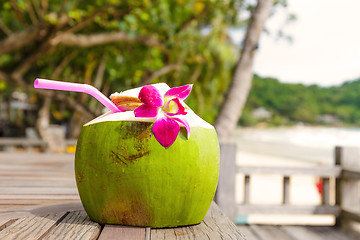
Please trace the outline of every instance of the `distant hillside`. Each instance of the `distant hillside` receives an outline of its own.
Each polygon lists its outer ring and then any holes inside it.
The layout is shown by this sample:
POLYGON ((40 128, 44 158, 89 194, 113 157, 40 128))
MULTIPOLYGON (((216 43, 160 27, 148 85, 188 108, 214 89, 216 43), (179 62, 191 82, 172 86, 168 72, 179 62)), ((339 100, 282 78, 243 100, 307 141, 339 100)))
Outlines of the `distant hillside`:
POLYGON ((239 124, 245 126, 253 126, 262 123, 275 126, 282 125, 290 125, 301 122, 301 123, 319 125, 318 124, 348 126, 360 126, 360 79, 353 81, 347 82, 340 86, 326 88, 315 85, 306 86, 302 84, 294 84, 280 83, 277 79, 269 78, 262 78, 255 75, 253 81, 253 85, 239 124))

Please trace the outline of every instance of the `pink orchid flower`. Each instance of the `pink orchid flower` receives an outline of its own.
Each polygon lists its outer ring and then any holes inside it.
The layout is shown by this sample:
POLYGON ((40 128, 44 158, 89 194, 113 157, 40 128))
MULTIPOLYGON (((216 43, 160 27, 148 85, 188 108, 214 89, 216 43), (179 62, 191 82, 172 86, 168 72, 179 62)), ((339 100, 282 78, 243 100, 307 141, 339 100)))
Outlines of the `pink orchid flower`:
POLYGON ((191 92, 192 88, 192 84, 172 88, 167 91, 164 96, 161 95, 158 89, 150 85, 145 85, 140 91, 138 97, 143 104, 134 110, 135 117, 153 118, 157 118, 152 129, 155 137, 160 144, 166 148, 170 147, 176 139, 180 130, 179 122, 186 127, 188 139, 190 136, 190 127, 187 121, 182 117, 187 114, 187 112, 183 102, 191 92))

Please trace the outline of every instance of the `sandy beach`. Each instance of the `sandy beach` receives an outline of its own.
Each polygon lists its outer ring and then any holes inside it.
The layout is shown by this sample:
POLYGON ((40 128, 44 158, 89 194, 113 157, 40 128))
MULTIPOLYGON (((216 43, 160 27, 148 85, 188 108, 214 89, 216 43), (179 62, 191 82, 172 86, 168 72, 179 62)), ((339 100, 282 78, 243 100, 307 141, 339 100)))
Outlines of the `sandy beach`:
MULTIPOLYGON (((334 150, 335 146, 358 146, 357 142, 360 137, 360 131, 356 130, 316 127, 294 127, 290 128, 268 129, 237 129, 233 138, 237 145, 237 165, 248 166, 301 166, 334 165, 334 150)), ((251 183, 250 202, 255 204, 280 204, 282 193, 282 179, 280 176, 268 175, 259 175, 251 178, 251 183)), ((320 203, 320 195, 316 187, 316 178, 307 176, 296 176, 291 179, 290 204, 315 205, 320 203)), ((331 216, 290 216, 274 215, 270 216, 257 214, 248 216, 248 221, 252 223, 306 224, 311 225, 323 224, 330 225, 334 223, 334 218, 331 216)), ((243 200, 243 175, 238 174, 236 181, 236 201, 240 204, 243 200)), ((334 188, 334 179, 330 183, 332 188, 334 188)), ((331 201, 334 201, 334 196, 331 196, 331 201)))

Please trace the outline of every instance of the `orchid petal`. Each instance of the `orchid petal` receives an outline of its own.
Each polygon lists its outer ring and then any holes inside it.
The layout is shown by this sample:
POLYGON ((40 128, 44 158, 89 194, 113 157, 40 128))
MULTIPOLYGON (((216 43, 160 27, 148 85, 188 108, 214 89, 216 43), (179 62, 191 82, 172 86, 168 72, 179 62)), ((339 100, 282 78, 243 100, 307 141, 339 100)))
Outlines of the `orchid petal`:
POLYGON ((149 118, 156 117, 158 113, 158 108, 147 104, 142 104, 141 106, 137 107, 134 111, 135 117, 142 117, 149 118))
POLYGON ((138 97, 142 103, 143 103, 147 104, 153 107, 159 107, 163 106, 164 102, 163 103, 163 98, 158 89, 153 86, 149 85, 145 85, 140 91, 138 97))
POLYGON ((166 98, 172 97, 176 97, 182 100, 186 99, 190 93, 192 89, 193 84, 189 84, 184 86, 176 87, 172 88, 167 91, 164 96, 166 98))
POLYGON ((170 116, 179 115, 185 115, 188 113, 185 111, 185 107, 183 106, 178 98, 173 98, 175 99, 172 99, 166 103, 163 109, 166 115, 170 116))
POLYGON ((191 138, 190 137, 190 131, 191 133, 190 125, 188 123, 185 119, 181 118, 177 117, 179 118, 171 118, 178 122, 182 124, 183 124, 187 131, 187 139, 191 138))
POLYGON ((167 117, 163 117, 163 118, 158 119, 154 124, 152 129, 155 137, 160 144, 164 147, 167 148, 171 146, 173 144, 177 137, 180 130, 180 126, 179 125, 176 121, 172 119, 167 117))

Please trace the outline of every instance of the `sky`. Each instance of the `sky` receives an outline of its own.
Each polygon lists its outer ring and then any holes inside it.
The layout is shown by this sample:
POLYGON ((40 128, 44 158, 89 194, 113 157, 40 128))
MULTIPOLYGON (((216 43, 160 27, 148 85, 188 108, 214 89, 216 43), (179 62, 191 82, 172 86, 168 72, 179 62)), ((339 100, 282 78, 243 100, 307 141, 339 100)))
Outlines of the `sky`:
POLYGON ((266 24, 266 28, 270 34, 264 33, 261 36, 257 53, 254 64, 254 72, 263 77, 273 77, 278 79, 282 82, 292 83, 315 84, 322 86, 328 86, 339 85, 343 82, 360 78, 360 0, 288 0, 288 8, 278 8, 273 16, 269 18, 266 24), (293 38, 292 44, 284 39, 277 40, 276 35, 277 30, 282 27, 285 33, 293 38), (296 14, 297 20, 284 26, 286 16, 290 13, 296 14))

